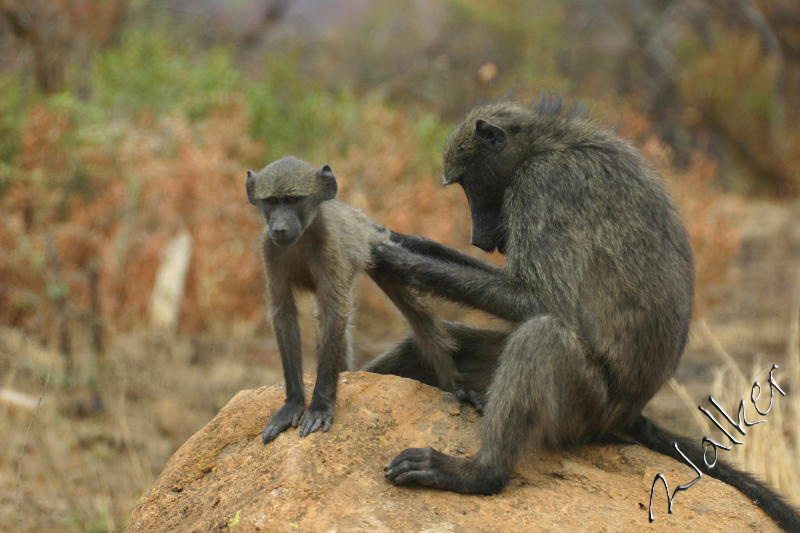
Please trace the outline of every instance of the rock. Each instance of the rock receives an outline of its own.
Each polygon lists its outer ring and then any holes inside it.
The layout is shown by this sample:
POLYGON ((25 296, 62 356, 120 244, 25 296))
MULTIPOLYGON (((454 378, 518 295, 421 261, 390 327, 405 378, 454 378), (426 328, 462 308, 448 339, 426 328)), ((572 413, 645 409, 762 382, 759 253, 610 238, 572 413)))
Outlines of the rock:
MULTIPOLYGON (((666 495, 660 482, 654 498, 655 523, 647 522, 650 487, 656 473, 662 472, 672 489, 695 478, 690 467, 636 445, 590 445, 567 451, 529 452, 503 493, 493 496, 464 495, 421 488, 394 487, 385 481, 382 468, 402 449, 429 445, 452 455, 469 456, 478 449, 478 416, 472 408, 459 404, 452 396, 409 379, 358 372, 342 374, 336 418, 330 431, 303 438, 292 428, 265 447, 259 438, 268 414, 283 404, 283 387, 275 386, 239 392, 205 427, 195 434, 171 457, 157 481, 134 510, 128 532, 174 531, 363 532, 473 532, 561 530, 588 531, 739 530, 778 531, 776 526, 762 511, 735 489, 706 476, 676 497, 672 515, 666 514, 666 495)), ((310 397, 312 378, 305 378, 310 397)))

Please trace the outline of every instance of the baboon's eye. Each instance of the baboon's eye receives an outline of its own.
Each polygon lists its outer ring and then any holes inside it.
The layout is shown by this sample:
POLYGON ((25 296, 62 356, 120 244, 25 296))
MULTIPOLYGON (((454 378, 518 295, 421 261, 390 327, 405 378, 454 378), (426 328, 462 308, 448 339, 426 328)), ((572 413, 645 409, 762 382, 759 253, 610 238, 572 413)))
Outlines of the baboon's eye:
POLYGON ((265 199, 265 202, 270 205, 276 205, 279 203, 279 199, 276 197, 272 196, 265 199))
POLYGON ((292 204, 296 203, 302 199, 302 197, 300 196, 286 196, 285 200, 287 204, 292 204))

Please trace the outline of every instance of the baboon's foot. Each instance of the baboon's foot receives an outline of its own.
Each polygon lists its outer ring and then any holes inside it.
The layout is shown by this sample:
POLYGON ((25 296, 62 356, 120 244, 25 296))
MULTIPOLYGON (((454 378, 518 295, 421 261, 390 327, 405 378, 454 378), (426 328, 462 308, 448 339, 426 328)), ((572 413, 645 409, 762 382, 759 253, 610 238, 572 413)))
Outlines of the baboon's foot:
POLYGON ((429 448, 409 448, 400 453, 384 470, 386 478, 394 485, 407 485, 416 484, 438 489, 464 493, 493 494, 500 492, 508 480, 505 476, 494 474, 487 469, 479 466, 472 460, 453 457, 429 448))
POLYGON ((300 421, 304 411, 304 404, 296 402, 286 402, 281 409, 274 413, 272 417, 263 430, 261 437, 264 444, 268 443, 275 439, 280 433, 286 430, 289 426, 293 427, 297 427, 300 421))
POLYGON ((312 406, 304 412, 300 421, 300 436, 305 437, 310 434, 319 430, 326 432, 330 429, 332 423, 334 411, 334 406, 316 407, 312 406))
POLYGON ((459 401, 473 405, 479 414, 483 415, 485 406, 485 400, 484 396, 481 392, 473 390, 458 389, 453 393, 459 401))

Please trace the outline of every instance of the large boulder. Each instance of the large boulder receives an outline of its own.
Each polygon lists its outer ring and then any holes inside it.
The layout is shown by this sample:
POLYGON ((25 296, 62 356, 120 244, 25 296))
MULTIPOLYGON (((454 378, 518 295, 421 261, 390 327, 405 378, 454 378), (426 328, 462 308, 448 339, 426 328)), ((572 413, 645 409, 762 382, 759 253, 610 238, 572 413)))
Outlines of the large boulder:
MULTIPOLYGON (((503 493, 493 496, 464 495, 421 488, 394 487, 385 481, 382 468, 399 452, 408 447, 432 446, 451 455, 468 456, 478 450, 478 417, 472 408, 458 403, 452 396, 409 379, 363 373, 346 373, 341 376, 336 417, 330 431, 303 438, 292 428, 267 445, 261 444, 260 435, 268 414, 282 405, 284 388, 275 386, 239 392, 212 421, 194 435, 170 459, 156 482, 133 512, 128 532, 181 531, 352 532, 423 532, 572 530, 577 531, 772 531, 778 529, 764 513, 738 491, 707 476, 675 498, 673 514, 668 516, 663 484, 659 484, 654 501, 655 523, 648 523, 648 507, 651 484, 656 473, 664 473, 672 489, 695 478, 688 466, 635 445, 590 445, 567 451, 528 452, 503 493)), ((313 381, 305 379, 309 391, 313 381)))

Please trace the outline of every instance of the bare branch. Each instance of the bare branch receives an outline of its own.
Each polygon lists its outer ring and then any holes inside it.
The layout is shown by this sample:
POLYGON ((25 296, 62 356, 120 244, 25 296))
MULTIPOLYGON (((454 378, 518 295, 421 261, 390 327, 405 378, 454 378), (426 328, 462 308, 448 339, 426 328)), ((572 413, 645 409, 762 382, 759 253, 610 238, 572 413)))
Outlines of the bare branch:
POLYGON ((18 458, 17 463, 16 486, 16 506, 17 528, 18 533, 22 531, 21 495, 21 486, 22 462, 27 446, 31 429, 40 409, 43 398, 50 379, 50 370, 49 368, 37 402, 35 410, 28 424, 18 458))

